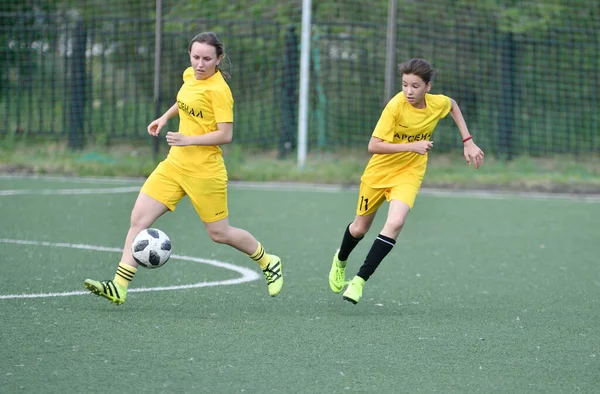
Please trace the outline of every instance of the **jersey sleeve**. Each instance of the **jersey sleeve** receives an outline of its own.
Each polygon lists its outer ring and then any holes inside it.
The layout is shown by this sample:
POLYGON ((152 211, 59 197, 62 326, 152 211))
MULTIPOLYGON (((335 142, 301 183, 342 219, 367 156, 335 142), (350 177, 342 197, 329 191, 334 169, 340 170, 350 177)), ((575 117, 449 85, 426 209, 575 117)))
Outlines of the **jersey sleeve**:
POLYGON ((194 72, 192 67, 188 67, 188 68, 184 70, 182 77, 183 82, 185 82, 191 79, 195 79, 194 72))
POLYGON ((396 120, 395 111, 391 108, 391 101, 384 109, 376 125, 372 135, 374 137, 379 138, 387 142, 393 142, 394 138, 394 133, 396 120))
POLYGON ((229 123, 233 122, 233 109, 234 101, 231 92, 229 88, 220 88, 222 89, 213 90, 211 93, 212 104, 216 123, 229 123))
POLYGON ((451 109, 451 101, 449 97, 444 95, 439 95, 441 109, 440 118, 443 118, 447 116, 451 109))

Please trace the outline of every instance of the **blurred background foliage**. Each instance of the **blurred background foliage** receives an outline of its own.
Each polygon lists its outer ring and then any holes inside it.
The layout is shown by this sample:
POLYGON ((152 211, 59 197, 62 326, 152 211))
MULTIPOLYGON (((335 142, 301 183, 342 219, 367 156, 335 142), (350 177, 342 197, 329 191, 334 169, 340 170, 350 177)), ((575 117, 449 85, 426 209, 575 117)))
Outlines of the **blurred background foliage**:
MULTIPOLYGON (((0 82, 0 135, 39 136, 57 141, 70 141, 76 150, 94 144, 109 146, 117 142, 145 137, 145 125, 174 102, 184 69, 188 66, 187 44, 199 31, 214 30, 224 42, 229 58, 230 83, 235 97, 236 134, 233 151, 258 156, 274 151, 277 158, 293 157, 296 147, 299 64, 302 0, 199 1, 162 0, 163 19, 159 103, 154 102, 156 2, 145 0, 27 0, 18 2, 0 0, 0 82)), ((588 0, 555 0, 539 1, 397 0, 396 30, 396 64, 410 57, 422 57, 432 62, 438 70, 432 93, 443 93, 457 100, 477 141, 490 156, 503 160, 519 157, 546 158, 564 154, 577 158, 597 157, 600 152, 600 126, 598 122, 600 51, 600 2, 588 0)), ((308 146, 310 154, 338 154, 363 150, 385 103, 384 78, 389 0, 325 0, 312 3, 310 107, 308 146)), ((443 121, 435 132, 436 152, 460 153, 462 147, 453 121, 443 121)), ((395 78, 395 90, 400 91, 400 77, 395 78)))

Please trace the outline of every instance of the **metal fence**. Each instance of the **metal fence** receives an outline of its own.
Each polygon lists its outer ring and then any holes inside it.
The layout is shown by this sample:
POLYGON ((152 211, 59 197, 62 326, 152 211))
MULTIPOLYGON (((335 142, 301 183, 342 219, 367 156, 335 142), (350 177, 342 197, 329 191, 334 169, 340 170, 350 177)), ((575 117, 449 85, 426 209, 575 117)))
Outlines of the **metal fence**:
MULTIPOLYGON (((398 20, 397 62, 413 57, 422 57, 431 61, 438 70, 432 93, 443 93, 456 99, 463 111, 471 130, 488 152, 501 156, 600 152, 598 73, 600 66, 600 24, 578 28, 552 28, 529 34, 504 33, 489 25, 449 26, 442 24, 415 25, 398 20)), ((18 13, 0 13, 0 30, 7 43, 2 53, 0 104, 0 133, 44 134, 82 142, 142 136, 148 123, 156 116, 153 95, 155 20, 150 18, 93 17, 84 22, 59 12, 46 14, 18 13)), ((231 61, 231 85, 235 100, 236 132, 235 143, 287 153, 295 148, 299 46, 297 26, 265 21, 203 20, 164 20, 160 105, 162 112, 173 103, 181 82, 181 74, 188 64, 187 47, 190 38, 200 31, 214 30, 224 42, 231 61)), ((317 20, 312 27, 309 150, 334 150, 342 148, 364 147, 384 105, 385 25, 369 23, 338 23, 317 20)), ((459 149, 460 143, 454 123, 442 121, 434 137, 439 150, 459 149)), ((395 89, 401 89, 399 77, 395 89)))

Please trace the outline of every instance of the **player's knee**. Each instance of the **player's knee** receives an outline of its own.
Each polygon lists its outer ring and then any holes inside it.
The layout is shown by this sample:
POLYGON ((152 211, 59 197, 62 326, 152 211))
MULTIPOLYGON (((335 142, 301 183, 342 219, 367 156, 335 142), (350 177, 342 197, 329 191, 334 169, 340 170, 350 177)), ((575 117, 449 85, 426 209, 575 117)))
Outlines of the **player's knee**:
POLYGON ((210 229, 209 228, 208 233, 212 241, 218 243, 227 244, 229 240, 228 233, 225 229, 210 229))
POLYGON ((130 219, 130 228, 140 231, 148 227, 149 227, 148 221, 143 215, 133 212, 130 219))
POLYGON ((385 228, 386 227, 395 232, 399 233, 403 227, 405 222, 405 218, 395 218, 391 219, 386 220, 385 228))
POLYGON ((361 238, 366 235, 366 234, 369 230, 371 226, 371 223, 361 222, 356 222, 356 220, 350 228, 350 231, 353 237, 356 238, 361 238))

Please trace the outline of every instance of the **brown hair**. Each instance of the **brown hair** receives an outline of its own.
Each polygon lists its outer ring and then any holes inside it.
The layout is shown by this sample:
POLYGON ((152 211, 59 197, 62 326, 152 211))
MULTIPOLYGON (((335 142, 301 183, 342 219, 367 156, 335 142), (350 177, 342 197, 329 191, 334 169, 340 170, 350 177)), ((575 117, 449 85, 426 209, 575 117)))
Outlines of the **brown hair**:
MULTIPOLYGON (((210 45, 215 48, 217 57, 223 56, 221 61, 223 62, 227 56, 225 53, 223 44, 214 32, 203 32, 196 35, 190 42, 188 48, 188 52, 191 52, 192 45, 197 42, 198 43, 202 43, 210 45)), ((222 73, 225 78, 229 78, 230 74, 222 69, 222 68, 216 65, 216 69, 222 73)))
POLYGON ((426 60, 417 58, 413 58, 399 65, 399 70, 402 75, 409 74, 415 75, 420 77, 426 84, 432 81, 435 75, 436 71, 426 60))

